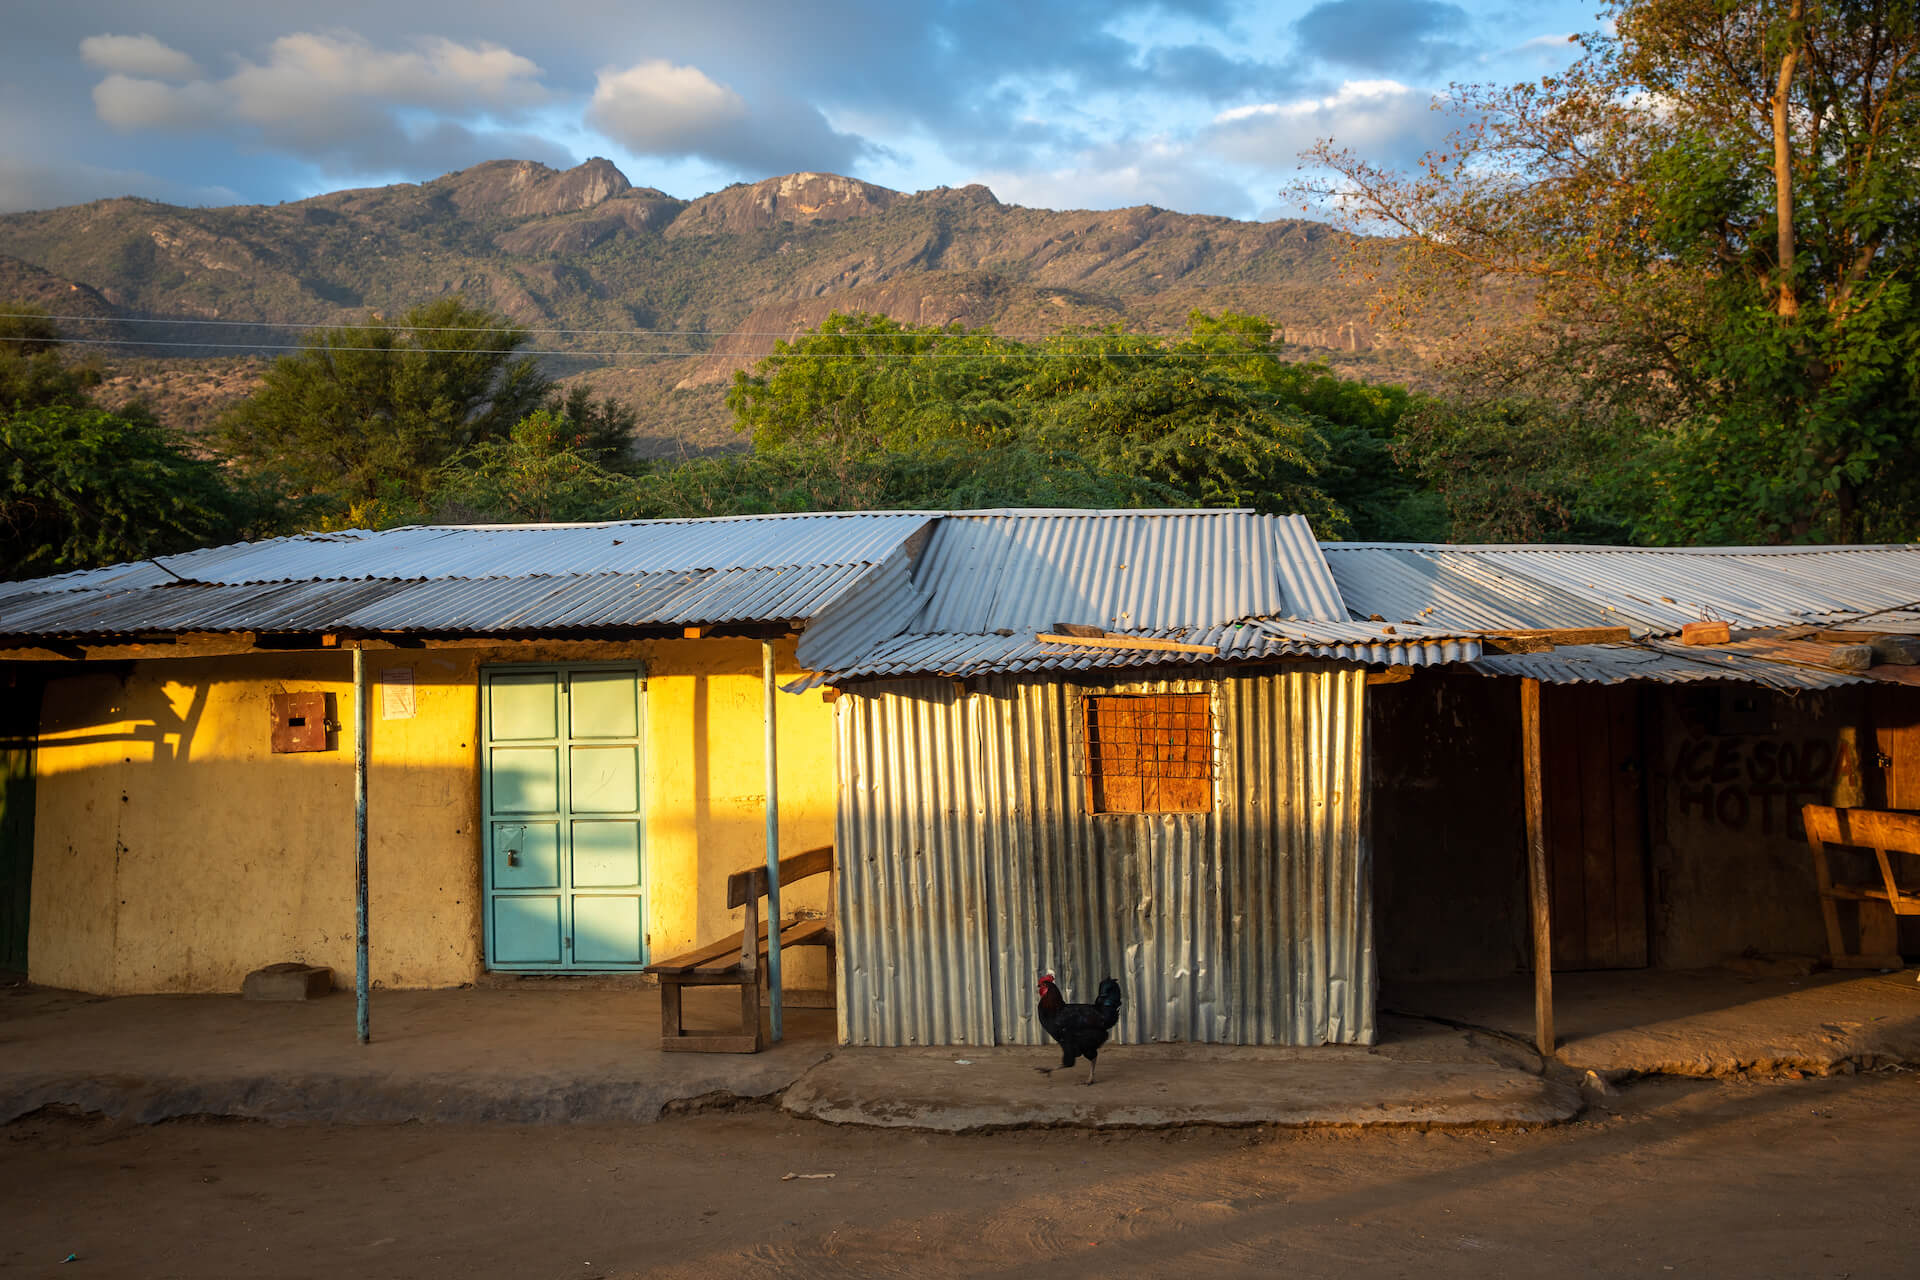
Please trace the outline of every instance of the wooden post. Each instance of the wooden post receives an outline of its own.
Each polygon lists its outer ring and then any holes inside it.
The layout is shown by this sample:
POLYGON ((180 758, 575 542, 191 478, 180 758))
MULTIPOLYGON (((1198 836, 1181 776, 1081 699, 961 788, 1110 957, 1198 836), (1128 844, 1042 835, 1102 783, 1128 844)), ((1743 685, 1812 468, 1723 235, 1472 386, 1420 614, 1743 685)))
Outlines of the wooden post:
POLYGON ((356 1033, 358 1042, 363 1045, 370 1043, 369 960, 368 811, 369 727, 369 685, 363 647, 357 642, 352 649, 355 717, 354 740, 354 770, 356 905, 355 953, 356 957, 356 1033))
POLYGON ((1533 960, 1535 983, 1536 1043, 1543 1058, 1553 1058, 1555 1050, 1552 996, 1552 960, 1550 900, 1545 839, 1544 796, 1540 724, 1540 685, 1537 679, 1523 679, 1521 686, 1521 719, 1528 876, 1534 949, 1533 960))

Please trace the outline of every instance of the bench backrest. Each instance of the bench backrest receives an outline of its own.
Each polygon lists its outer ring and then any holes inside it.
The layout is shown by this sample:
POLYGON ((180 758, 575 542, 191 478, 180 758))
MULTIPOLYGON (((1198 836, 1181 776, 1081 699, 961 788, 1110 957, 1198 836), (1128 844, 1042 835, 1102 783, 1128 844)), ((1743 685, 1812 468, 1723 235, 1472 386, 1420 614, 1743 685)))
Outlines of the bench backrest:
MULTIPOLYGON (((778 861, 780 881, 783 886, 814 875, 832 871, 833 846, 829 845, 805 851, 778 861)), ((738 908, 767 895, 768 887, 767 870, 764 866, 731 874, 727 881, 728 908, 738 908)))
POLYGON ((1810 838, 1824 843, 1920 855, 1920 814, 1901 813, 1859 808, 1838 808, 1830 806, 1806 805, 1802 811, 1803 822, 1810 838))

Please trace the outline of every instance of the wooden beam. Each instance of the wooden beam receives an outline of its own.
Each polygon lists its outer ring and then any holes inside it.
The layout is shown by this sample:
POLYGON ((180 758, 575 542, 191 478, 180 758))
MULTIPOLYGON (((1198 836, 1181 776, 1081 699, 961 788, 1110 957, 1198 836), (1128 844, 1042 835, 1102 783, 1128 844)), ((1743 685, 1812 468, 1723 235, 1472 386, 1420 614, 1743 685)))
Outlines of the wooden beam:
POLYGON ((1680 644, 1689 646, 1720 645, 1728 643, 1731 638, 1730 627, 1725 621, 1702 621, 1683 624, 1680 635, 1680 644))
POLYGON ((1533 959, 1535 982, 1536 1044, 1543 1058, 1551 1059, 1555 1052, 1552 993, 1551 915, 1545 837, 1544 793, 1540 722, 1540 681, 1526 678, 1521 683, 1521 718, 1528 877, 1533 939, 1533 959))
POLYGON ((1475 633, 1482 641, 1483 649, 1498 653, 1523 653, 1544 652, 1559 646, 1619 643, 1628 643, 1632 639, 1627 627, 1597 627, 1593 628, 1528 629, 1492 630, 1475 633))
POLYGON ((1367 685, 1382 685, 1402 683, 1411 680, 1413 673, 1412 667, 1403 665, 1393 665, 1381 671, 1369 672, 1364 680, 1367 685))
POLYGON ((683 639, 696 639, 705 638, 710 632, 710 627, 704 626, 685 626, 683 630, 683 639))
POLYGON ((1045 643, 1075 646, 1120 649, 1145 649, 1208 654, 1218 654, 1218 647, 1213 645, 1197 645, 1145 637, 1123 637, 1117 636, 1085 637, 1051 633, 1038 633, 1035 640, 1045 643))

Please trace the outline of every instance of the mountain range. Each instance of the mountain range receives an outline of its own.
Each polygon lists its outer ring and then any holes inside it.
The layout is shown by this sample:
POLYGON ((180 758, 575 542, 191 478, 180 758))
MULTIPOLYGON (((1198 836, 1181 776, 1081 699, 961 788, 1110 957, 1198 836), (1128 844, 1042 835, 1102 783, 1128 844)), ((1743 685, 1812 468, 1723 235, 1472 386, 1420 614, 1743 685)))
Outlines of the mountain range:
POLYGON ((596 158, 563 172, 529 161, 490 161, 428 182, 339 191, 281 205, 184 208, 131 197, 0 217, 0 297, 32 302, 63 318, 68 335, 99 340, 109 385, 189 427, 201 425, 259 376, 262 346, 298 342, 303 326, 354 322, 457 292, 522 324, 557 375, 636 402, 645 451, 725 447, 734 440, 722 401, 731 373, 836 310, 880 312, 906 323, 984 325, 1011 336, 1041 336, 1073 324, 1177 332, 1192 309, 1260 313, 1280 325, 1290 354, 1324 360, 1352 377, 1422 383, 1430 335, 1375 332, 1366 319, 1373 289, 1342 274, 1347 235, 1313 220, 1250 222, 1143 207, 1106 211, 1054 211, 1003 204, 983 185, 903 193, 833 174, 799 173, 730 187, 689 202, 631 182, 611 162, 596 158))

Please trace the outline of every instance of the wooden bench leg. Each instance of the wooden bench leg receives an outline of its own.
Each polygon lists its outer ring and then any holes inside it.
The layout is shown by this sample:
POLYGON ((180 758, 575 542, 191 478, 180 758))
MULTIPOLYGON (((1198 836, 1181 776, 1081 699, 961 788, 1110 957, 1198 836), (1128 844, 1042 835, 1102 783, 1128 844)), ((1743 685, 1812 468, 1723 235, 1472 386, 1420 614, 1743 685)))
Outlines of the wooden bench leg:
POLYGON ((741 984, 741 1012, 743 1033, 752 1038, 756 1052, 765 1047, 761 1026, 760 1008, 761 988, 759 981, 741 984))
POLYGON ((661 1010, 660 1023, 663 1042, 684 1036, 681 984, 668 980, 663 980, 660 987, 661 995, 661 1010))
POLYGON ((1899 952, 1897 916, 1889 903, 1863 899, 1859 904, 1859 951, 1863 957, 1889 958, 1898 957, 1899 952))

